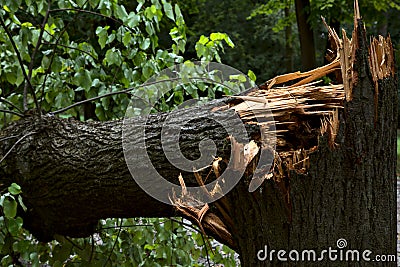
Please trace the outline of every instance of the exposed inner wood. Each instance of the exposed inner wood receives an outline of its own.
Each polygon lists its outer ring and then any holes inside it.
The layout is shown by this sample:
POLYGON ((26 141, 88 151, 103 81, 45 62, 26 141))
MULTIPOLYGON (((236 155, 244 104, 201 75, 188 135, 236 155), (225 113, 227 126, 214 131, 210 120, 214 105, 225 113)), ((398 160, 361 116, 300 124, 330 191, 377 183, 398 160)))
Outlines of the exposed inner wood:
MULTIPOLYGON (((276 138, 275 157, 271 170, 266 170, 263 179, 273 179, 281 189, 284 194, 289 195, 289 189, 287 181, 290 177, 291 170, 300 173, 307 173, 309 166, 309 155, 318 149, 319 136, 326 135, 328 139, 328 144, 331 149, 335 149, 335 140, 339 125, 339 112, 343 109, 345 101, 353 101, 353 88, 357 81, 358 71, 354 69, 357 49, 357 30, 364 30, 357 28, 359 16, 358 6, 355 10, 355 28, 352 34, 352 39, 348 38, 346 32, 342 31, 343 38, 341 40, 334 30, 327 26, 330 40, 334 49, 331 64, 303 73, 298 72, 282 75, 274 78, 245 95, 234 96, 232 101, 224 108, 235 110, 246 124, 256 124, 263 128, 263 123, 259 122, 260 118, 272 116, 276 127, 276 138), (319 79, 337 70, 341 71, 343 84, 320 85, 319 79), (267 112, 265 108, 267 102, 271 113, 267 112)), ((385 38, 380 35, 378 39, 372 38, 369 50, 370 71, 376 88, 375 99, 377 101, 378 89, 378 82, 395 75, 395 69, 393 51, 390 36, 385 38)), ((203 208, 186 207, 183 203, 174 202, 181 212, 193 215, 197 213, 199 218, 207 218, 208 214, 203 214, 203 208)), ((288 208, 290 208, 290 199, 286 198, 288 208)), ((224 221, 230 220, 224 212, 224 221)), ((376 110, 379 104, 375 101, 374 105, 376 110)))

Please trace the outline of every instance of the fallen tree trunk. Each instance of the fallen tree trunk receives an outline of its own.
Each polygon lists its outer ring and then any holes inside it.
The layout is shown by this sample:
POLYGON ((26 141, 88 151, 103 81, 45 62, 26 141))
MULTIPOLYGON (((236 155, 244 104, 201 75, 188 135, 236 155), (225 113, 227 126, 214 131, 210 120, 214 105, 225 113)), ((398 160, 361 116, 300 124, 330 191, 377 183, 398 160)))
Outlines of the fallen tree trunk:
MULTIPOLYGON (((18 121, 2 133, 6 136, 26 137, 12 150, 3 163, 0 185, 7 186, 12 182, 18 183, 23 189, 24 202, 28 207, 28 212, 23 214, 25 227, 31 231, 39 240, 45 241, 53 239, 55 234, 77 237, 87 236, 93 233, 99 219, 111 217, 169 217, 177 215, 173 207, 159 202, 144 192, 135 182, 126 165, 122 144, 123 121, 97 122, 82 122, 75 120, 66 120, 46 115, 41 118, 31 117, 18 121)), ((179 185, 178 178, 181 171, 170 164, 163 154, 159 138, 165 117, 170 114, 158 114, 150 117, 147 129, 146 147, 136 146, 130 147, 134 151, 145 149, 150 152, 153 165, 168 180, 179 185)), ((214 121, 198 119, 194 126, 181 133, 181 146, 187 158, 197 158, 199 154, 199 141, 209 137, 214 139, 220 154, 225 153, 222 149, 227 136, 222 126, 214 121)), ((198 112, 209 113, 209 108, 177 110, 172 114, 176 119, 189 121, 193 118, 205 117, 198 112)), ((3 155, 14 145, 16 138, 3 141, 2 146, 3 155)), ((193 175, 184 173, 188 186, 198 185, 193 175)), ((249 132, 258 132, 258 126, 248 127, 249 132)), ((140 139, 142 133, 137 132, 133 139, 140 139)), ((149 166, 136 166, 138 170, 149 168, 149 166)), ((141 123, 142 118, 137 118, 136 122, 141 123)))
MULTIPOLYGON (((175 202, 180 213, 201 224, 205 231, 238 251, 241 257, 242 266, 284 266, 276 251, 283 249, 287 253, 279 255, 297 266, 309 266, 311 261, 320 259, 327 266, 342 266, 345 259, 332 260, 328 254, 321 254, 322 250, 335 249, 369 250, 373 253, 367 256, 396 254, 396 211, 395 186, 397 87, 390 38, 376 40, 368 47, 362 22, 357 20, 352 40, 335 38, 344 84, 326 87, 299 83, 294 87, 276 88, 280 81, 287 82, 287 77, 279 77, 244 95, 218 101, 218 108, 178 110, 174 114, 175 118, 191 119, 214 112, 239 114, 253 141, 259 142, 261 125, 256 118, 262 115, 265 101, 269 102, 276 122, 277 134, 276 152, 273 167, 262 174, 263 185, 250 194, 248 189, 257 166, 257 156, 250 162, 243 177, 236 187, 223 198, 212 204, 204 216, 204 211, 189 210, 182 202, 175 202), (254 104, 249 111, 243 103, 248 100, 254 104), (309 261, 300 259, 305 248, 309 261), (299 256, 289 254, 290 249, 300 251, 299 256), (316 250, 315 257, 308 250, 316 250)), ((50 240, 57 234, 72 236, 87 236, 94 232, 98 219, 110 217, 162 217, 178 215, 173 206, 162 204, 146 194, 134 181, 126 165, 122 147, 122 121, 115 121, 98 123, 59 119, 51 116, 45 116, 40 119, 33 117, 16 122, 1 133, 3 137, 14 137, 1 142, 0 151, 5 158, 1 164, 0 187, 4 188, 14 181, 22 186, 24 200, 28 208, 27 213, 23 214, 25 227, 41 240, 50 240)), ((230 146, 226 146, 228 134, 216 121, 201 120, 181 132, 180 147, 186 157, 194 159, 199 156, 198 141, 212 137, 217 147, 217 156, 229 161, 230 146)), ((169 181, 182 185, 178 178, 181 172, 170 164, 163 154, 158 139, 166 114, 152 115, 147 125, 146 148, 156 169, 169 181)), ((187 186, 198 185, 199 181, 193 173, 181 173, 187 186)), ((321 70, 304 75, 296 76, 301 78, 320 77, 321 70)), ((335 62, 323 73, 327 73, 339 65, 335 62)), ((365 265, 365 261, 354 261, 350 265, 365 265)), ((148 166, 137 166, 144 169, 148 166)))

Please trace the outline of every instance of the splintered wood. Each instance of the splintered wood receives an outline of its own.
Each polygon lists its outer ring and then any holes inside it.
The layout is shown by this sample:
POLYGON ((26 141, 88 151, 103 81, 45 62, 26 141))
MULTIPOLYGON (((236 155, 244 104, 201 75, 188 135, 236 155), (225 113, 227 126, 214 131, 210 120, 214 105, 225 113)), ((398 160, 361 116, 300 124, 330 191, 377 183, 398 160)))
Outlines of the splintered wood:
POLYGON ((380 36, 377 38, 372 38, 369 52, 370 56, 369 58, 371 70, 372 78, 375 84, 375 88, 378 88, 378 81, 393 75, 395 70, 395 65, 392 44, 390 36, 386 38, 380 36))
MULTIPOLYGON (((342 38, 338 37, 337 33, 323 21, 328 31, 331 48, 328 52, 327 58, 330 64, 304 73, 297 72, 278 76, 259 86, 259 90, 253 90, 247 95, 233 97, 239 101, 231 101, 230 108, 236 111, 245 123, 262 125, 257 118, 264 117, 273 117, 276 129, 276 150, 274 163, 270 171, 274 173, 272 179, 278 181, 284 178, 288 178, 291 170, 306 172, 308 168, 309 153, 318 148, 318 138, 324 134, 327 138, 329 147, 333 150, 336 146, 335 141, 339 126, 339 112, 343 107, 345 101, 352 101, 354 87, 358 82, 358 70, 354 69, 354 63, 357 59, 359 49, 357 40, 360 34, 365 34, 365 26, 359 26, 360 14, 356 0, 354 17, 355 22, 351 40, 348 38, 346 32, 342 30, 342 38), (334 85, 320 86, 313 81, 334 72, 336 76, 336 80, 341 84, 334 85), (288 83, 293 85, 277 87, 288 83), (266 112, 266 104, 271 111, 266 112)), ((378 107, 379 81, 395 75, 395 66, 393 48, 390 36, 386 37, 381 36, 372 39, 368 50, 368 54, 372 79, 375 85, 375 104, 376 112, 378 107)))
POLYGON ((343 84, 338 85, 318 86, 316 82, 299 86, 293 86, 269 88, 267 84, 260 86, 258 90, 252 92, 248 95, 244 96, 233 96, 238 101, 244 101, 238 103, 233 100, 230 108, 236 111, 244 122, 248 124, 258 124, 262 127, 261 118, 270 117, 269 123, 273 122, 275 126, 276 137, 275 158, 271 171, 274 175, 269 177, 279 181, 288 175, 288 170, 296 170, 304 173, 308 168, 309 160, 308 154, 316 149, 318 145, 318 137, 325 134, 327 135, 329 145, 333 150, 335 146, 335 139, 338 128, 338 110, 343 108, 344 95, 345 95, 343 84), (269 110, 266 109, 267 102, 269 110))

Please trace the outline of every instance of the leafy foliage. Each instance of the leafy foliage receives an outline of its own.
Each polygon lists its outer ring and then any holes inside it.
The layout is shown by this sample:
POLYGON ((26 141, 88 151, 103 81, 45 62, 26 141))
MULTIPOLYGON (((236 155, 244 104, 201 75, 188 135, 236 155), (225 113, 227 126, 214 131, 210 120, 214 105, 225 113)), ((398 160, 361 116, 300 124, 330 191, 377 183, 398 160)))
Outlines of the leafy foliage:
MULTIPOLYGON (((182 11, 187 17, 192 18, 188 22, 188 39, 189 43, 195 43, 200 36, 212 31, 226 32, 235 44, 235 48, 222 55, 222 61, 244 72, 248 69, 253 70, 258 79, 258 83, 262 83, 276 75, 299 70, 301 65, 300 58, 300 47, 294 6, 295 0, 279 1, 275 0, 261 1, 229 1, 204 0, 200 1, 176 1, 181 5, 182 11), (291 61, 291 64, 281 64, 286 61, 291 61)), ((317 65, 323 65, 327 44, 327 32, 321 22, 321 15, 325 17, 328 23, 338 29, 343 28, 350 32, 353 24, 353 0, 311 0, 311 14, 309 19, 313 28, 316 45, 317 65)), ((399 1, 367 0, 369 1, 359 1, 361 13, 372 34, 390 32, 392 37, 397 36, 399 32, 398 22, 399 10, 399 1), (380 30, 387 27, 387 31, 380 30)), ((187 53, 191 56, 196 54, 189 46, 187 53)), ((399 38, 392 38, 396 46, 399 38)))
MULTIPOLYGON (((25 209, 21 196, 21 188, 16 184, 12 184, 6 193, 0 196, 0 223, 1 227, 0 236, 0 262, 2 266, 10 266, 20 263, 38 266, 45 264, 52 266, 74 266, 78 264, 84 266, 164 266, 168 265, 181 266, 201 266, 201 258, 205 259, 209 253, 204 242, 204 237, 195 230, 188 231, 181 222, 174 219, 109 219, 99 222, 98 233, 89 238, 71 239, 57 235, 55 241, 48 243, 37 242, 27 231, 22 228, 23 220, 17 214, 17 208, 25 209)), ((217 252, 211 255, 211 261, 227 264, 231 266, 235 264, 234 254, 228 247, 217 247, 217 252)))
MULTIPOLYGON (((164 68, 183 62, 183 58, 180 54, 186 50, 186 28, 184 19, 178 5, 164 1, 138 2, 134 11, 128 12, 126 8, 114 1, 59 1, 48 8, 45 1, 26 1, 17 6, 11 1, 3 1, 2 18, 8 31, 15 33, 13 39, 23 62, 19 62, 11 41, 7 36, 4 27, 0 29, 2 52, 0 56, 2 67, 0 74, 1 88, 6 99, 16 104, 20 110, 34 108, 33 93, 28 94, 23 108, 24 92, 26 85, 20 64, 24 65, 25 72, 31 72, 31 84, 42 109, 46 112, 50 112, 72 104, 72 103, 128 88, 135 88, 164 68), (160 47, 158 34, 162 25, 172 26, 169 32, 172 44, 169 48, 160 47), (37 17, 44 18, 44 31, 37 17), (28 53, 37 49, 37 53, 28 53)), ((95 102, 94 114, 88 115, 84 105, 64 112, 65 117, 73 116, 82 119, 108 120, 123 117, 129 101, 129 96, 125 94, 117 94, 110 98, 103 98, 95 102)), ((221 32, 210 35, 215 39, 208 43, 206 49, 198 47, 198 57, 209 60, 219 59, 218 52, 223 49, 222 40, 233 46, 229 38, 221 32)), ((7 120, 17 119, 16 115, 7 115, 7 120)))
MULTIPOLYGON (((76 0, 40 1, 22 0, 16 1, 0 0, 0 87, 1 93, 0 108, 9 111, 0 113, 1 126, 17 119, 29 110, 36 108, 36 100, 45 113, 53 112, 78 102, 112 93, 117 93, 66 110, 59 115, 63 117, 74 117, 81 120, 111 120, 124 117, 131 95, 137 94, 145 97, 154 93, 149 90, 143 92, 136 88, 162 69, 184 62, 183 54, 187 45, 185 21, 179 6, 165 0, 139 1, 134 3, 123 1, 76 0), (133 89, 129 94, 116 94, 128 88, 133 89)), ((90 238, 73 239, 57 236, 55 241, 48 243, 40 243, 22 227, 24 221, 17 215, 26 209, 21 199, 22 189, 16 184, 12 184, 7 191, 0 194, 0 259, 2 267, 19 263, 36 265, 47 264, 54 266, 144 266, 201 266, 210 253, 201 234, 193 229, 187 230, 182 222, 171 219, 108 219, 100 221, 96 233, 90 238)), ((198 58, 202 60, 220 60, 220 53, 224 48, 223 42, 233 47, 232 42, 225 33, 211 33, 208 42, 198 46, 198 58)), ((158 106, 162 112, 180 104, 187 98, 198 97, 197 88, 180 87, 176 91, 170 101, 164 98, 165 105, 158 106)), ((234 252, 223 246, 223 255, 213 260, 235 265, 234 252)))

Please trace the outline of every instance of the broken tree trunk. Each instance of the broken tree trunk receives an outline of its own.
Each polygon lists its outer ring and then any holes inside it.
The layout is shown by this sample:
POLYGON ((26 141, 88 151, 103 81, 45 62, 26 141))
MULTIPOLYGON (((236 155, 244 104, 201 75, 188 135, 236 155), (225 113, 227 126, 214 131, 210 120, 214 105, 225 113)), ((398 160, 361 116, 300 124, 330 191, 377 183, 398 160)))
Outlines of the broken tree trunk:
MULTIPOLYGON (((97 220, 109 217, 158 217, 182 215, 200 224, 205 231, 238 251, 243 266, 267 266, 274 265, 309 266, 315 257, 310 250, 316 250, 315 260, 323 257, 318 266, 366 265, 365 261, 330 260, 330 253, 321 254, 324 249, 341 250, 346 258, 346 249, 362 251, 369 250, 373 253, 366 256, 372 260, 379 254, 396 254, 396 189, 395 184, 397 88, 390 38, 375 40, 368 47, 362 22, 357 19, 352 40, 340 39, 331 31, 338 48, 338 58, 329 65, 305 74, 298 73, 275 78, 256 90, 251 90, 245 95, 225 99, 218 102, 218 109, 212 108, 178 110, 172 115, 176 120, 198 118, 202 113, 206 117, 209 112, 239 114, 252 139, 258 144, 261 126, 256 120, 257 116, 263 116, 263 104, 268 101, 276 122, 277 136, 276 152, 273 166, 261 174, 264 183, 252 193, 248 191, 257 161, 257 156, 250 162, 242 179, 233 190, 208 208, 192 209, 176 198, 175 207, 160 203, 149 196, 133 181, 125 162, 122 146, 122 121, 93 123, 59 119, 51 116, 25 118, 11 125, 2 132, 3 141, 0 145, 1 155, 6 156, 1 163, 0 188, 6 188, 12 181, 22 185, 24 201, 28 208, 27 213, 23 214, 25 227, 41 240, 50 240, 57 234, 72 236, 87 236, 94 232, 97 220), (312 80, 335 69, 341 66, 344 85, 322 86, 306 84, 312 80), (293 79, 305 79, 294 86, 280 88, 275 86, 293 79), (280 261, 276 252, 281 249, 287 253, 278 255, 289 263, 280 261), (302 262, 302 249, 307 249, 306 260, 302 262), (242 104, 244 100, 254 103, 251 108, 242 104), (289 250, 296 250, 300 254, 290 254, 289 250)), ((210 138, 216 142, 217 156, 229 161, 229 148, 226 130, 213 120, 198 120, 181 132, 180 147, 186 157, 196 159, 199 155, 198 144, 201 139, 210 138)), ((163 154, 158 139, 166 114, 152 115, 147 125, 146 147, 156 169, 169 181, 179 184, 179 170, 171 166, 163 154)), ((208 174, 208 170, 203 173, 182 173, 186 186, 195 186, 208 174)))
POLYGON ((373 39, 371 45, 367 45, 365 27, 357 15, 352 41, 345 36, 341 41, 336 36, 344 83, 345 99, 342 109, 321 127, 321 133, 326 133, 318 139, 317 149, 286 164, 285 186, 273 179, 264 184, 262 190, 250 195, 245 193, 246 188, 241 184, 235 188, 228 198, 232 207, 235 229, 233 233, 244 266, 311 266, 313 262, 317 266, 375 266, 377 260, 385 261, 384 266, 396 266, 396 177, 395 173, 396 155, 397 83, 390 38, 373 39), (306 166, 303 170, 296 170, 289 164, 306 166))

